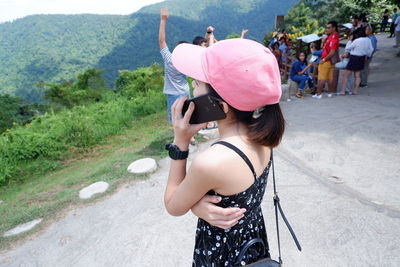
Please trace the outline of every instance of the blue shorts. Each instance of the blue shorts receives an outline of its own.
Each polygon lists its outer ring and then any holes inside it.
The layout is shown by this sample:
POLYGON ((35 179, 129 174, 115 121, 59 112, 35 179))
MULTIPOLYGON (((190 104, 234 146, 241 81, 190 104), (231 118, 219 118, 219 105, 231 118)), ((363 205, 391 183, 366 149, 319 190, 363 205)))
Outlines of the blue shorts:
POLYGON ((175 95, 167 94, 167 99, 168 117, 168 121, 171 125, 172 123, 172 117, 171 108, 174 103, 178 98, 185 97, 189 97, 189 94, 183 94, 175 95))

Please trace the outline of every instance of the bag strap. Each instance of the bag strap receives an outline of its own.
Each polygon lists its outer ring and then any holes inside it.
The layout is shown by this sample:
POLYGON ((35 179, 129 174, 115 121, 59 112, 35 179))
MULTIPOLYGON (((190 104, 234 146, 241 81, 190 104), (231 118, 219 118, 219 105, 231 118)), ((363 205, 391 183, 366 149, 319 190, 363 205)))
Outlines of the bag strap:
POLYGON ((273 173, 273 184, 274 196, 273 196, 275 211, 275 218, 277 233, 278 248, 279 256, 279 263, 282 264, 281 254, 280 241, 278 215, 278 210, 282 217, 299 251, 301 251, 301 247, 299 242, 294 232, 285 215, 280 204, 280 200, 276 189, 276 182, 274 168, 273 150, 271 150, 272 169, 273 173))
POLYGON ((260 238, 254 238, 247 242, 243 248, 241 250, 238 256, 237 257, 237 261, 236 259, 235 265, 240 265, 242 259, 249 248, 253 245, 257 243, 260 243, 262 246, 263 250, 263 254, 265 254, 265 252, 266 248, 264 243, 262 239, 260 238))
MULTIPOLYGON (((293 230, 286 217, 280 204, 280 200, 278 196, 278 193, 276 189, 276 182, 274 169, 273 150, 271 150, 271 161, 273 176, 273 183, 274 197, 273 197, 275 212, 275 220, 277 232, 278 249, 279 255, 279 264, 282 265, 281 253, 280 242, 279 228, 278 211, 285 223, 299 251, 303 250, 293 230)), ((257 243, 262 243, 265 252, 265 245, 262 239, 258 238, 254 238, 247 242, 241 250, 238 256, 237 260, 236 265, 239 265, 243 257, 249 248, 253 245, 257 243)))
POLYGON ((238 148, 232 144, 224 141, 219 141, 212 144, 213 145, 219 144, 225 146, 229 148, 235 152, 243 159, 250 169, 255 179, 257 178, 257 175, 255 171, 254 167, 248 157, 238 148))

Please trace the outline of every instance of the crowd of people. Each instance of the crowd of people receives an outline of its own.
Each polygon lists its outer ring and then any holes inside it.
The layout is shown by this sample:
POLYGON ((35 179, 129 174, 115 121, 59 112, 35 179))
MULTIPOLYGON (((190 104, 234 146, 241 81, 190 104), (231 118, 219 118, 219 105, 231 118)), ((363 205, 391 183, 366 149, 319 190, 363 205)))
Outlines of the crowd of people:
MULTIPOLYGON (((301 52, 297 55, 296 60, 291 66, 289 78, 294 82, 298 83, 298 88, 295 96, 299 98, 304 98, 304 91, 307 85, 313 98, 320 99, 327 84, 327 97, 331 97, 335 94, 339 96, 350 95, 357 95, 360 87, 366 87, 368 84, 368 76, 370 68, 370 64, 377 49, 377 39, 374 33, 374 29, 372 25, 368 23, 365 14, 351 16, 351 26, 347 34, 348 39, 343 54, 339 54, 339 44, 340 38, 338 30, 338 23, 335 21, 330 21, 326 26, 325 34, 317 41, 309 44, 310 55, 308 56, 306 52, 301 52), (342 83, 338 86, 339 71, 342 70, 342 83)), ((284 55, 287 56, 290 52, 285 44, 287 38, 284 34, 280 33, 270 41, 270 47, 280 65, 284 62, 282 59, 284 55), (280 40, 278 44, 276 40, 280 40)), ((400 38, 400 32, 396 33, 399 26, 399 17, 397 13, 393 13, 397 15, 392 27, 395 31, 396 37, 400 38)), ((398 48, 398 43, 394 46, 398 48)), ((396 8, 393 12, 397 12, 396 8)))
MULTIPOLYGON (((374 33, 374 27, 367 22, 367 17, 365 13, 351 16, 351 23, 352 27, 347 34, 348 39, 343 53, 339 54, 339 37, 338 22, 330 21, 326 26, 325 34, 318 41, 310 43, 308 48, 309 54, 302 52, 297 55, 294 63, 288 61, 292 54, 292 42, 285 29, 274 33, 268 45, 275 57, 281 70, 289 72, 290 79, 299 84, 295 96, 303 99, 307 85, 313 98, 320 99, 325 91, 328 98, 335 94, 341 96, 358 94, 359 88, 367 86, 370 64, 377 49, 377 39, 374 33), (338 79, 340 71, 342 72, 342 82, 338 85, 338 79)), ((160 46, 166 69, 166 82, 164 86, 164 91, 168 97, 168 111, 175 99, 185 95, 189 95, 189 86, 184 76, 177 72, 168 71, 173 68, 168 47, 160 46), (169 88, 176 88, 172 95, 169 88)), ((393 47, 400 47, 400 14, 395 7, 392 14, 387 8, 384 12, 380 30, 384 32, 388 25, 390 25, 390 33, 389 38, 396 37, 396 43, 393 47)), ((191 43, 202 46, 208 47, 217 42, 213 34, 214 28, 208 26, 205 36, 196 36, 191 43)), ((207 128, 215 128, 216 124, 209 124, 207 128)), ((248 30, 243 30, 241 38, 245 36, 248 30)))

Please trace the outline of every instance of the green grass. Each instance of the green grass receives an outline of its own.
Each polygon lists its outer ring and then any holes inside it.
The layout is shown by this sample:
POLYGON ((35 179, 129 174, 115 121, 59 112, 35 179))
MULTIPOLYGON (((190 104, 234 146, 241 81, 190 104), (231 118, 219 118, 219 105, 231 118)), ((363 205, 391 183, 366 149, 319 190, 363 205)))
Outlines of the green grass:
POLYGON ((126 131, 121 135, 108 138, 106 142, 95 147, 85 154, 77 154, 64 161, 58 169, 41 176, 33 177, 24 183, 11 185, 0 188, 0 199, 4 201, 0 206, 0 249, 7 249, 12 243, 42 228, 45 223, 31 231, 14 237, 2 237, 3 233, 19 224, 38 218, 44 218, 44 222, 54 218, 69 206, 103 197, 104 195, 97 196, 90 200, 81 201, 78 196, 79 190, 93 182, 102 181, 107 181, 111 185, 107 192, 112 192, 122 183, 136 179, 141 179, 146 177, 130 174, 126 170, 128 165, 136 159, 149 156, 158 160, 168 155, 163 146, 174 138, 172 128, 166 123, 166 110, 145 117, 133 122, 133 127, 126 131))

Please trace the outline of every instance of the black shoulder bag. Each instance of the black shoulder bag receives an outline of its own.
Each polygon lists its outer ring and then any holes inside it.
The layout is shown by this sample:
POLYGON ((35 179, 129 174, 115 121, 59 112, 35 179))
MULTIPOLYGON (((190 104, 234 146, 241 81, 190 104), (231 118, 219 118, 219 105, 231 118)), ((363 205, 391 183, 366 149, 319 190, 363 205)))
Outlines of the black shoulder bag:
MULTIPOLYGON (((273 177, 273 182, 274 196, 273 198, 275 210, 275 219, 277 232, 277 236, 279 256, 278 261, 273 260, 270 258, 266 258, 250 264, 245 266, 262 267, 278 267, 282 266, 280 243, 279 227, 278 220, 278 210, 280 214, 290 232, 295 243, 299 251, 301 251, 301 247, 298 240, 283 211, 280 204, 280 200, 277 193, 276 188, 274 167, 273 153, 271 149, 271 154, 273 177)), ((238 256, 238 258, 235 264, 239 266, 244 256, 249 248, 254 244, 261 243, 265 252, 266 247, 262 239, 258 238, 255 238, 245 243, 238 256)))

